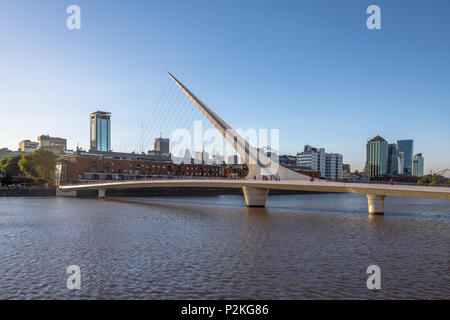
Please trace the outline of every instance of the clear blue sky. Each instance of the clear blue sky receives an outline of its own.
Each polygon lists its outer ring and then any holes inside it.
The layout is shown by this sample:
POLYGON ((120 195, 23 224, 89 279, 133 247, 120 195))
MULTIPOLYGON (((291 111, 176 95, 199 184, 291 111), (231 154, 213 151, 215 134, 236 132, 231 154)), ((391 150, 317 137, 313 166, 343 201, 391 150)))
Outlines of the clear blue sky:
POLYGON ((362 169, 365 159, 365 142, 379 133, 388 141, 413 138, 415 142, 415 153, 423 152, 426 172, 450 167, 450 1, 378 1, 372 0, 318 1, 194 0, 172 1, 41 0, 37 1, 1 0, 0 5, 0 147, 17 149, 19 140, 27 139, 36 140, 37 135, 44 134, 68 138, 69 148, 89 146, 89 113, 99 108, 112 112, 112 148, 117 151, 131 151, 141 137, 141 121, 148 118, 167 85, 167 71, 171 71, 205 102, 235 128, 280 128, 281 153, 295 153, 308 144, 344 154, 344 162, 352 164, 352 169, 362 169), (382 30, 373 31, 366 28, 366 9, 371 3, 381 6, 382 30), (81 7, 81 30, 67 30, 66 25, 66 9, 71 3, 81 7))

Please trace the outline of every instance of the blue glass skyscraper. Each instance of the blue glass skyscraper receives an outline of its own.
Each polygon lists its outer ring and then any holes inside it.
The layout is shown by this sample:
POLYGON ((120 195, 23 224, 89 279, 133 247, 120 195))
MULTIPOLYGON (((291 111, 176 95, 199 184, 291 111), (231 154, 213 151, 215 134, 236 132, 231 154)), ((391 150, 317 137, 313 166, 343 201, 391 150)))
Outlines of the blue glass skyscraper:
POLYGON ((90 149, 93 151, 111 151, 111 128, 110 121, 111 113, 101 111, 91 112, 90 119, 90 125, 91 129, 90 136, 90 149))
POLYGON ((411 139, 407 140, 398 140, 397 143, 398 149, 399 151, 404 153, 404 168, 403 173, 406 175, 412 175, 413 155, 413 141, 414 140, 411 139))

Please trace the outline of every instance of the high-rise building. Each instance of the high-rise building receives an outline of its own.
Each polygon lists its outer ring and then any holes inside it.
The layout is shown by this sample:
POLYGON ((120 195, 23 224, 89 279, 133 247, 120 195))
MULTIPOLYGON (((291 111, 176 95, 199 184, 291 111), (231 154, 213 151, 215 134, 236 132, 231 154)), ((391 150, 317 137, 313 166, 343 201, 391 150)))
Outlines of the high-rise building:
POLYGON ((424 158, 422 157, 422 153, 419 153, 415 155, 413 160, 412 175, 417 177, 421 177, 423 176, 424 166, 424 158))
POLYGON ((320 172, 321 177, 332 180, 341 180, 343 176, 343 158, 342 154, 332 153, 326 153, 324 148, 316 148, 306 145, 303 152, 297 154, 297 165, 303 168, 304 170, 320 172))
POLYGON ((388 144, 386 140, 381 137, 382 136, 377 135, 376 137, 368 141, 366 147, 366 165, 369 177, 373 177, 385 174, 387 173, 388 151, 388 144))
POLYGON ((343 172, 343 158, 342 154, 334 153, 325 153, 325 177, 326 179, 335 180, 342 180, 343 172))
POLYGON ((27 153, 35 151, 38 148, 39 144, 38 142, 34 142, 29 140, 24 140, 19 143, 19 150, 27 153))
POLYGON ((90 149, 93 151, 111 151, 111 125, 110 120, 111 114, 110 112, 96 111, 90 114, 90 149))
POLYGON ((64 154, 66 150, 66 148, 67 140, 62 138, 52 137, 48 135, 42 135, 37 137, 39 145, 39 148, 42 149, 50 150, 57 154, 64 154))
POLYGON ((392 175, 397 175, 399 172, 399 152, 397 146, 397 144, 393 143, 392 144, 388 144, 388 153, 387 170, 387 174, 392 175))
POLYGON ((397 140, 398 150, 404 153, 404 163, 403 174, 407 175, 411 175, 412 173, 413 152, 413 141, 414 140, 411 139, 407 140, 397 140))
POLYGON ((398 173, 399 175, 403 175, 404 173, 404 152, 400 151, 398 152, 399 158, 399 166, 398 173))
POLYGON ((158 151, 164 154, 169 154, 170 151, 169 144, 170 143, 168 138, 156 138, 154 144, 154 150, 158 151))

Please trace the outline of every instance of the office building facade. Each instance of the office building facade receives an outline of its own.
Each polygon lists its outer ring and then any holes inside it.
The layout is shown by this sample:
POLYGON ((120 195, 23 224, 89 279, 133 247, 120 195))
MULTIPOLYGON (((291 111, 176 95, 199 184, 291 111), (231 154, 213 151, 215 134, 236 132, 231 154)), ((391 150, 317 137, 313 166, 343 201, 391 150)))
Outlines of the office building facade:
POLYGON ((90 113, 90 150, 95 151, 101 151, 106 152, 111 150, 111 119, 110 121, 111 113, 109 112, 98 111, 90 113))
POLYGON ((67 144, 67 140, 62 138, 54 137, 52 137, 48 135, 40 135, 42 136, 38 136, 38 148, 52 151, 56 154, 64 154, 66 150, 67 144))
POLYGON ((399 153, 396 142, 391 144, 388 144, 388 155, 387 170, 387 174, 392 175, 398 175, 399 173, 399 166, 400 164, 399 153))
POLYGON ((326 153, 324 148, 315 148, 309 145, 306 145, 303 152, 297 154, 297 165, 304 170, 320 172, 320 176, 323 178, 333 180, 341 180, 343 177, 343 158, 342 154, 334 153, 326 153))
POLYGON ((278 159, 280 165, 287 167, 297 166, 297 156, 291 155, 280 155, 278 159))
POLYGON ((421 177, 423 176, 424 168, 424 158, 422 157, 422 153, 419 153, 415 155, 413 160, 412 175, 417 177, 421 177))
POLYGON ((388 142, 379 135, 374 138, 368 141, 366 147, 366 166, 367 174, 371 177, 375 177, 381 175, 387 174, 388 160, 388 142))
POLYGON ((297 165, 307 170, 320 172, 322 178, 325 178, 325 148, 314 148, 309 145, 306 145, 303 152, 297 154, 297 165))
POLYGON ((404 159, 403 174, 406 175, 412 175, 413 154, 413 144, 414 144, 412 139, 407 139, 409 140, 398 140, 397 142, 398 150, 404 153, 404 159))
POLYGON ((350 180, 351 175, 351 171, 350 164, 343 164, 342 179, 348 181, 350 180))
POLYGON ((28 140, 24 140, 19 143, 19 151, 25 152, 28 153, 35 151, 39 146, 39 143, 28 140))
POLYGON ((398 152, 399 158, 399 166, 398 173, 399 175, 403 175, 404 173, 404 152, 400 151, 398 152))
POLYGON ((343 178, 343 158, 342 154, 334 153, 325 153, 325 177, 326 179, 335 180, 342 180, 343 178))
POLYGON ((156 138, 154 144, 154 150, 161 152, 163 154, 169 154, 170 150, 170 143, 168 138, 156 138))

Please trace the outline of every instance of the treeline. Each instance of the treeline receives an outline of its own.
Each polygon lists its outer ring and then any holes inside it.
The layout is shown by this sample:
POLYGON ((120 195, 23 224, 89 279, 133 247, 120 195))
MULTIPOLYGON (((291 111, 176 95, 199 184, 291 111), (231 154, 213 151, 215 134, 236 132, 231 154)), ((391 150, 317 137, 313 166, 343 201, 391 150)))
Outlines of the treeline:
POLYGON ((2 175, 2 185, 6 184, 7 185, 12 183, 14 177, 27 177, 32 179, 49 183, 53 182, 53 179, 55 167, 55 163, 57 156, 51 151, 42 149, 38 149, 31 153, 23 155, 12 156, 5 158, 0 161, 0 172, 2 175))
POLYGON ((447 186, 445 185, 450 186, 450 179, 447 179, 440 176, 432 176, 428 175, 430 176, 424 176, 417 181, 417 185, 422 186, 440 186, 442 185, 447 186))

